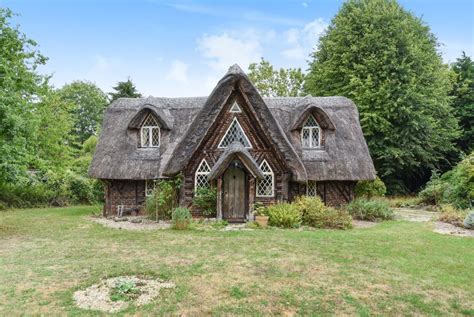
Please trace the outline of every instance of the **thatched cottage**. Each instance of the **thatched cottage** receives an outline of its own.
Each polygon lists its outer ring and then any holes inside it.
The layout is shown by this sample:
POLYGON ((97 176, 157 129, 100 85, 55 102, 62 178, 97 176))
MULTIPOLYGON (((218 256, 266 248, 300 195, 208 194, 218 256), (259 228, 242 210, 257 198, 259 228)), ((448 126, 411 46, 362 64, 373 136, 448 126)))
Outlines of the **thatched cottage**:
MULTIPOLYGON (((290 201, 299 195, 319 195, 327 205, 345 204, 354 198, 354 188, 357 181, 375 179, 374 167, 360 126, 357 108, 351 100, 343 97, 294 97, 262 98, 243 71, 235 64, 218 83, 209 97, 175 98, 122 98, 113 102, 106 110, 99 140, 89 172, 91 177, 103 180, 106 188, 104 215, 115 215, 118 209, 140 211, 147 197, 153 190, 154 180, 173 177, 181 173, 184 178, 179 195, 179 205, 191 206, 194 193, 198 187, 215 186, 218 192, 217 217, 235 221, 247 219, 255 202, 267 204, 282 201, 290 201)), ((200 211, 192 207, 193 215, 200 216, 200 211)))

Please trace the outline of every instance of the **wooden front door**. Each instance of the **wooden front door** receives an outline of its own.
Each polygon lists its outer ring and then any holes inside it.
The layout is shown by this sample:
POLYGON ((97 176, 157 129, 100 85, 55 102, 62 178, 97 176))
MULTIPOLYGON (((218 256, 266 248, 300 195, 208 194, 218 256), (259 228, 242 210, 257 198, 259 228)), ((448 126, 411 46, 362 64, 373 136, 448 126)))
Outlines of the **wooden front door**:
POLYGON ((247 198, 246 173, 242 168, 230 165, 224 175, 223 180, 223 203, 222 207, 223 215, 223 219, 234 221, 244 221, 247 213, 248 198, 247 198))

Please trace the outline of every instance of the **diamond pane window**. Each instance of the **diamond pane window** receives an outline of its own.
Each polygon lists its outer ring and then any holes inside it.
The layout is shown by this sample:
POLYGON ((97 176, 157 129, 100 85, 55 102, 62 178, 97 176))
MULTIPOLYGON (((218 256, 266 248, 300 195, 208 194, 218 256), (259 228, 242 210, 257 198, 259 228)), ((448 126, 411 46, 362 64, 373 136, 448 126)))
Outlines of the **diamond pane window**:
POLYGON ((141 147, 160 147, 160 128, 157 120, 152 114, 148 114, 143 123, 141 129, 141 147))
POLYGON ((238 121, 236 118, 234 118, 226 133, 220 142, 218 147, 221 148, 225 148, 231 144, 236 141, 241 143, 244 147, 249 148, 251 148, 251 145, 248 139, 238 121))
POLYGON ((145 194, 146 196, 150 196, 152 195, 156 185, 156 180, 146 180, 145 183, 145 194))
POLYGON ((241 111, 240 107, 239 106, 235 101, 230 110, 231 113, 240 113, 241 111))
POLYGON ((303 126, 301 133, 301 139, 302 147, 305 148, 316 148, 320 147, 321 141, 321 137, 320 128, 314 117, 310 115, 303 126))
POLYGON ((206 160, 204 159, 203 159, 200 164, 195 174, 195 193, 199 188, 203 188, 210 187, 210 184, 207 176, 211 170, 206 160))
POLYGON ((307 188, 307 196, 313 196, 313 197, 317 196, 317 191, 316 182, 312 181, 308 181, 307 188))
POLYGON ((265 160, 261 163, 260 168, 264 176, 264 178, 260 180, 258 180, 256 189, 256 193, 257 197, 273 197, 274 193, 274 175, 272 170, 270 166, 267 162, 266 160, 265 160))

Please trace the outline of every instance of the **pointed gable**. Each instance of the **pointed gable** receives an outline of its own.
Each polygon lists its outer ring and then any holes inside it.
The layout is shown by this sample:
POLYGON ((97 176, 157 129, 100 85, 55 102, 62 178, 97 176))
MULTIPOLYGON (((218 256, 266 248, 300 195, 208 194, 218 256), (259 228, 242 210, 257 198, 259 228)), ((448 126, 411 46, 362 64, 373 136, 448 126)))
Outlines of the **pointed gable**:
POLYGON ((272 145, 282 156, 282 158, 293 172, 296 180, 302 181, 306 179, 306 172, 303 163, 281 128, 278 124, 262 98, 256 89, 238 65, 234 65, 229 70, 227 74, 221 79, 192 123, 182 141, 176 148, 171 156, 175 159, 169 161, 163 172, 164 175, 174 175, 180 172, 188 163, 192 156, 202 143, 203 139, 208 133, 213 123, 221 112, 229 97, 235 89, 239 90, 248 104, 251 105, 252 111, 258 123, 265 132, 265 137, 271 141, 272 145))

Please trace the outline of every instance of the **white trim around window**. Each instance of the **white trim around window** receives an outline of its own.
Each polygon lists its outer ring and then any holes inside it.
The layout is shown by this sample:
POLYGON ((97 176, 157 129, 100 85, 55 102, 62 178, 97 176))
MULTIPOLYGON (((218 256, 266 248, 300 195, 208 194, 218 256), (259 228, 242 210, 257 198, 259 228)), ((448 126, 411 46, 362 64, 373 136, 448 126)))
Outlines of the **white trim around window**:
POLYGON ((313 115, 310 115, 305 122, 302 128, 301 133, 301 142, 302 148, 320 148, 321 146, 322 132, 320 127, 313 115), (316 135, 317 133, 317 139, 316 135))
POLYGON ((150 113, 145 119, 143 124, 140 130, 140 139, 141 147, 151 147, 155 148, 160 146, 161 136, 161 131, 158 123, 155 117, 150 113))
POLYGON ((154 190, 156 186, 156 180, 145 180, 145 196, 148 197, 152 195, 154 190))
POLYGON ((194 188, 195 192, 196 192, 198 188, 205 188, 210 186, 210 183, 207 177, 211 170, 206 160, 204 158, 199 165, 196 171, 195 176, 195 181, 194 188))
POLYGON ((260 165, 261 166, 259 166, 264 176, 264 178, 260 180, 257 181, 256 192, 256 196, 259 197, 274 197, 274 187, 275 183, 274 179, 275 179, 273 171, 271 167, 265 159, 264 159, 260 165))
POLYGON ((225 148, 231 144, 236 141, 237 136, 236 133, 240 134, 243 139, 242 145, 246 148, 252 148, 252 146, 242 127, 236 117, 234 117, 232 121, 221 140, 219 143, 218 148, 221 148, 219 149, 225 148), (234 127, 235 131, 229 131, 234 127), (233 133, 233 135, 229 135, 229 133, 233 133), (229 139, 231 140, 226 140, 229 139))

